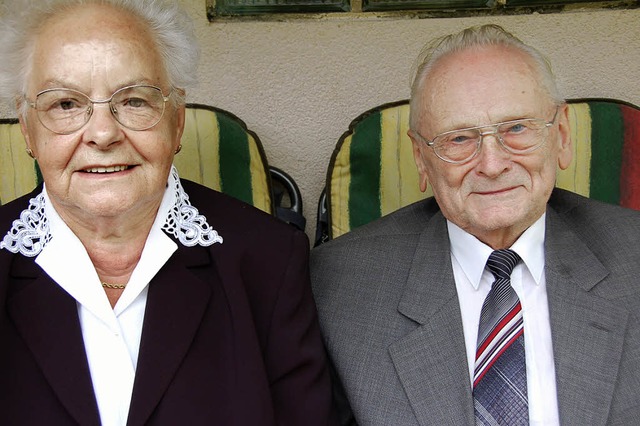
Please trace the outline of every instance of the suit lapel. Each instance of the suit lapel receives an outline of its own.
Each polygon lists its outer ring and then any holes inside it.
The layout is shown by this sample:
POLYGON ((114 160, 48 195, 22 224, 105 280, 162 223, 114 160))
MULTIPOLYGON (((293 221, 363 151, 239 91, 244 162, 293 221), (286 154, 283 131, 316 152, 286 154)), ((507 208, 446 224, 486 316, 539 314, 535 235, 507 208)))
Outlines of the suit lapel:
MULTIPOLYGON (((147 420, 161 399, 186 354, 197 331, 211 296, 211 285, 205 282, 188 269, 192 267, 206 266, 212 263, 207 250, 201 247, 186 248, 180 245, 178 250, 157 274, 150 284, 137 368, 129 416, 128 424, 145 424, 147 420)), ((209 281, 218 279, 215 269, 208 268, 209 281)))
POLYGON ((41 270, 32 259, 17 254, 12 269, 12 276, 19 277, 21 288, 7 297, 8 312, 20 334, 36 360, 49 384, 65 408, 78 423, 84 425, 98 425, 100 421, 89 370, 75 300, 45 274, 41 270))
POLYGON ((548 208, 546 239, 546 277, 556 372, 560 419, 562 424, 606 424, 622 351, 625 330, 629 315, 617 305, 591 292, 592 288, 606 277, 609 272, 575 234, 571 232, 554 211, 548 208))
POLYGON ((444 217, 439 213, 431 219, 418 241, 407 284, 399 305, 399 312, 421 325, 402 339, 391 345, 390 352, 395 368, 420 425, 442 424, 474 425, 474 418, 471 391, 461 319, 450 259, 450 246, 444 217))

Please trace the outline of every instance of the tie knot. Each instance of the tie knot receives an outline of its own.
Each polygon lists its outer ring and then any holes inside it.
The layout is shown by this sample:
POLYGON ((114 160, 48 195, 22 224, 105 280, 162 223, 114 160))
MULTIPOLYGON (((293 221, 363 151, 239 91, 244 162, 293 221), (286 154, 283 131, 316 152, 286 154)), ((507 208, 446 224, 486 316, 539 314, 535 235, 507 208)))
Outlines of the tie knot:
POLYGON ((511 272, 516 265, 521 259, 517 253, 509 249, 494 250, 487 261, 487 267, 493 274, 496 279, 510 279, 511 272))

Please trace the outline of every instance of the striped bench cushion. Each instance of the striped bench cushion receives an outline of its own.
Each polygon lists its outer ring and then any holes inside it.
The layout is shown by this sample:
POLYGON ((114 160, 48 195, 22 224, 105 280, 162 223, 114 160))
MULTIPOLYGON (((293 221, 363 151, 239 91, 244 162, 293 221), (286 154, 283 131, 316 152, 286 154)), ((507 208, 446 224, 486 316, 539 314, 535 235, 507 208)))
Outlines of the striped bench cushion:
MULTIPOLYGON (((400 101, 375 108, 357 117, 338 141, 330 162, 327 179, 328 209, 331 238, 336 237, 409 204, 432 195, 430 187, 425 194, 419 191, 419 179, 413 157, 411 142, 407 135, 409 111, 408 101, 400 101)), ((558 172, 557 186, 599 200, 640 210, 640 112, 636 106, 613 100, 597 99, 569 100, 569 113, 574 153, 574 158, 570 168, 558 172)))

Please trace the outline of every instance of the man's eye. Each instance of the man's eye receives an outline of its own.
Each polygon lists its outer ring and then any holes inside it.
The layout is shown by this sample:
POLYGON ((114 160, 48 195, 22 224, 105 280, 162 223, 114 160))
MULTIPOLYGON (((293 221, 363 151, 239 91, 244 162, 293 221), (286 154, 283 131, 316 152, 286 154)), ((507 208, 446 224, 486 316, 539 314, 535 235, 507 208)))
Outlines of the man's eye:
POLYGON ((449 135, 446 139, 446 143, 458 145, 461 144, 465 144, 470 142, 474 142, 478 136, 472 133, 464 132, 462 133, 454 133, 449 135))
POLYGON ((527 130, 529 128, 522 123, 516 123, 511 125, 506 129, 506 133, 516 134, 521 133, 527 130))

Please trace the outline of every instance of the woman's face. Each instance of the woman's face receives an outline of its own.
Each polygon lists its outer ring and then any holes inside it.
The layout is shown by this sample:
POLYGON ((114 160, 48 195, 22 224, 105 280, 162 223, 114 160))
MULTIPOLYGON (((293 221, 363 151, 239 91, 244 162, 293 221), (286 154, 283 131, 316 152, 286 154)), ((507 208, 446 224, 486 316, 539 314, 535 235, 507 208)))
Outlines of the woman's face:
MULTIPOLYGON (((21 121, 27 144, 37 159, 52 203, 62 217, 84 220, 121 217, 132 218, 155 214, 163 196, 174 153, 179 144, 184 122, 184 107, 176 108, 170 100, 165 105, 164 115, 158 124, 148 130, 136 131, 124 127, 117 122, 106 103, 95 105, 92 116, 84 126, 71 134, 61 135, 46 129, 40 122, 34 109, 30 108, 21 121)), ((159 87, 166 96, 171 91, 161 58, 147 29, 136 20, 109 6, 99 5, 84 5, 51 19, 42 27, 36 39, 31 72, 27 77, 27 99, 33 102, 40 91, 53 88, 65 88, 77 90, 96 100, 107 99, 119 88, 136 84, 145 84, 159 87)))

